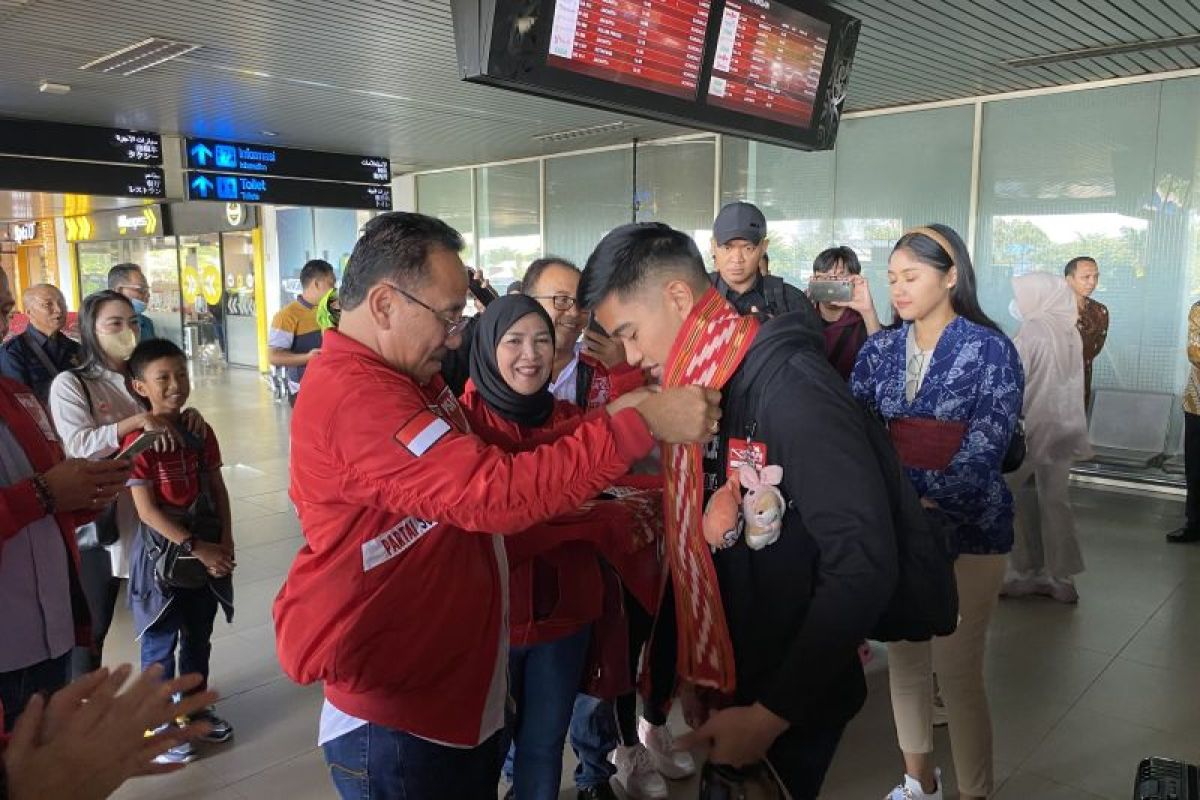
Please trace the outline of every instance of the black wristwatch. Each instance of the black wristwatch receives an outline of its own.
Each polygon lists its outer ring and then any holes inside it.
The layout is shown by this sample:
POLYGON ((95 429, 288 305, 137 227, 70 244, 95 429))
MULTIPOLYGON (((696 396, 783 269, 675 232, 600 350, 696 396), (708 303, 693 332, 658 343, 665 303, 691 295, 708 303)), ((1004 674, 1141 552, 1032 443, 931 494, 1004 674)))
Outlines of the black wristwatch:
POLYGON ((195 536, 189 536, 186 540, 179 545, 182 553, 189 556, 193 554, 195 543, 195 536))

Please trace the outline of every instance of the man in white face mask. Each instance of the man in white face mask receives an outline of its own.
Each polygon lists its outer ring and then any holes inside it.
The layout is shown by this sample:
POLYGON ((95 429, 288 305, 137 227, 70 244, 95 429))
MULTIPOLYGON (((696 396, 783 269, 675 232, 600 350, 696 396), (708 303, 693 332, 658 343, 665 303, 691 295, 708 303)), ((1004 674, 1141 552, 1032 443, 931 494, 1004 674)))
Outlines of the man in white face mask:
POLYGON ((148 281, 139 265, 131 263, 122 263, 113 267, 108 274, 108 288, 123 295, 129 299, 137 316, 139 330, 139 340, 147 340, 157 338, 154 324, 145 314, 150 297, 150 291, 148 281))

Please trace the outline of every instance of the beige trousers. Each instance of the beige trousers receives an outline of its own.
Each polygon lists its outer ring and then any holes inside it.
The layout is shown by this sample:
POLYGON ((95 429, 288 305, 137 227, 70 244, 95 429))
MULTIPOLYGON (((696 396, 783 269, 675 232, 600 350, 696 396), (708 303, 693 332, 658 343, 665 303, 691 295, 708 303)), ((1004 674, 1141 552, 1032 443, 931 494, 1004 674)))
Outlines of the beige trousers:
POLYGON ((1024 573, 1045 573, 1054 578, 1068 578, 1084 571, 1084 564, 1069 496, 1070 462, 1035 465, 1027 462, 1017 471, 1005 477, 1015 501, 1015 541, 1011 559, 1013 570, 1024 573))
POLYGON ((992 728, 983 670, 987 630, 1004 577, 1007 559, 1005 555, 961 555, 955 564, 961 618, 957 629, 952 635, 921 643, 903 642, 889 644, 888 651, 891 694, 899 745, 903 753, 928 754, 934 751, 932 728, 934 671, 948 716, 954 763, 960 793, 988 798, 993 790, 992 728))

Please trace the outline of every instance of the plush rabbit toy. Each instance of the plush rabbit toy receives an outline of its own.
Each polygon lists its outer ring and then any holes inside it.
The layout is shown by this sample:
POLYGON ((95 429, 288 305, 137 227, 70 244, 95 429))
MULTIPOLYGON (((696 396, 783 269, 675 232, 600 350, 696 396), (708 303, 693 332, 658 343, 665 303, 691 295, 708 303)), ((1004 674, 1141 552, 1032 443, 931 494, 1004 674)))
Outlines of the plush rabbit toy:
POLYGON ((742 504, 747 546, 756 551, 772 544, 778 539, 782 529, 782 520, 786 506, 783 496, 777 487, 782 482, 783 468, 778 466, 765 466, 760 471, 749 465, 742 465, 738 473, 739 482, 747 491, 742 504))

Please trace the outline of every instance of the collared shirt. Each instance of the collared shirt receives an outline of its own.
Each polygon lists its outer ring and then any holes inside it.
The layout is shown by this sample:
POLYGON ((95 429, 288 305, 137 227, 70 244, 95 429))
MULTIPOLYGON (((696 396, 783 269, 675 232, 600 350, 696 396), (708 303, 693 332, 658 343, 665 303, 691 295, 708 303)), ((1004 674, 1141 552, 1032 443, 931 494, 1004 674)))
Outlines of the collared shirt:
POLYGON ((583 345, 579 342, 575 348, 575 356, 564 368, 557 378, 552 380, 549 389, 555 398, 573 403, 577 402, 577 380, 579 361, 583 345))
MULTIPOLYGON (((769 313, 769 301, 765 293, 763 276, 759 275, 753 286, 743 293, 739 293, 731 287, 719 275, 715 280, 715 285, 719 293, 738 309, 739 314, 746 315, 752 313, 769 313)), ((781 309, 774 313, 782 313, 781 309)))
POLYGON ((141 312, 137 316, 139 327, 139 341, 145 341, 158 338, 154 324, 148 316, 141 312))
MULTIPOLYGON (((28 525, 2 544, 3 557, 0 561, 0 640, 0 672, 18 670, 65 654, 76 642, 72 609, 68 555, 57 521, 52 516, 45 516, 28 525)), ((10 486, 32 477, 35 472, 6 423, 0 420, 0 485, 10 486)))
POLYGON ((1077 325, 1083 344, 1084 378, 1085 402, 1090 399, 1093 362, 1102 350, 1106 342, 1109 329, 1109 312, 1106 306, 1090 298, 1085 298, 1079 313, 1077 325))
POLYGON ((23 334, 17 336, 0 346, 0 375, 16 380, 30 387, 41 401, 47 401, 51 383, 57 374, 77 366, 79 362, 80 345, 59 332, 49 337, 30 325, 23 334), (38 346, 57 370, 50 372, 37 353, 30 350, 31 346, 38 346))

